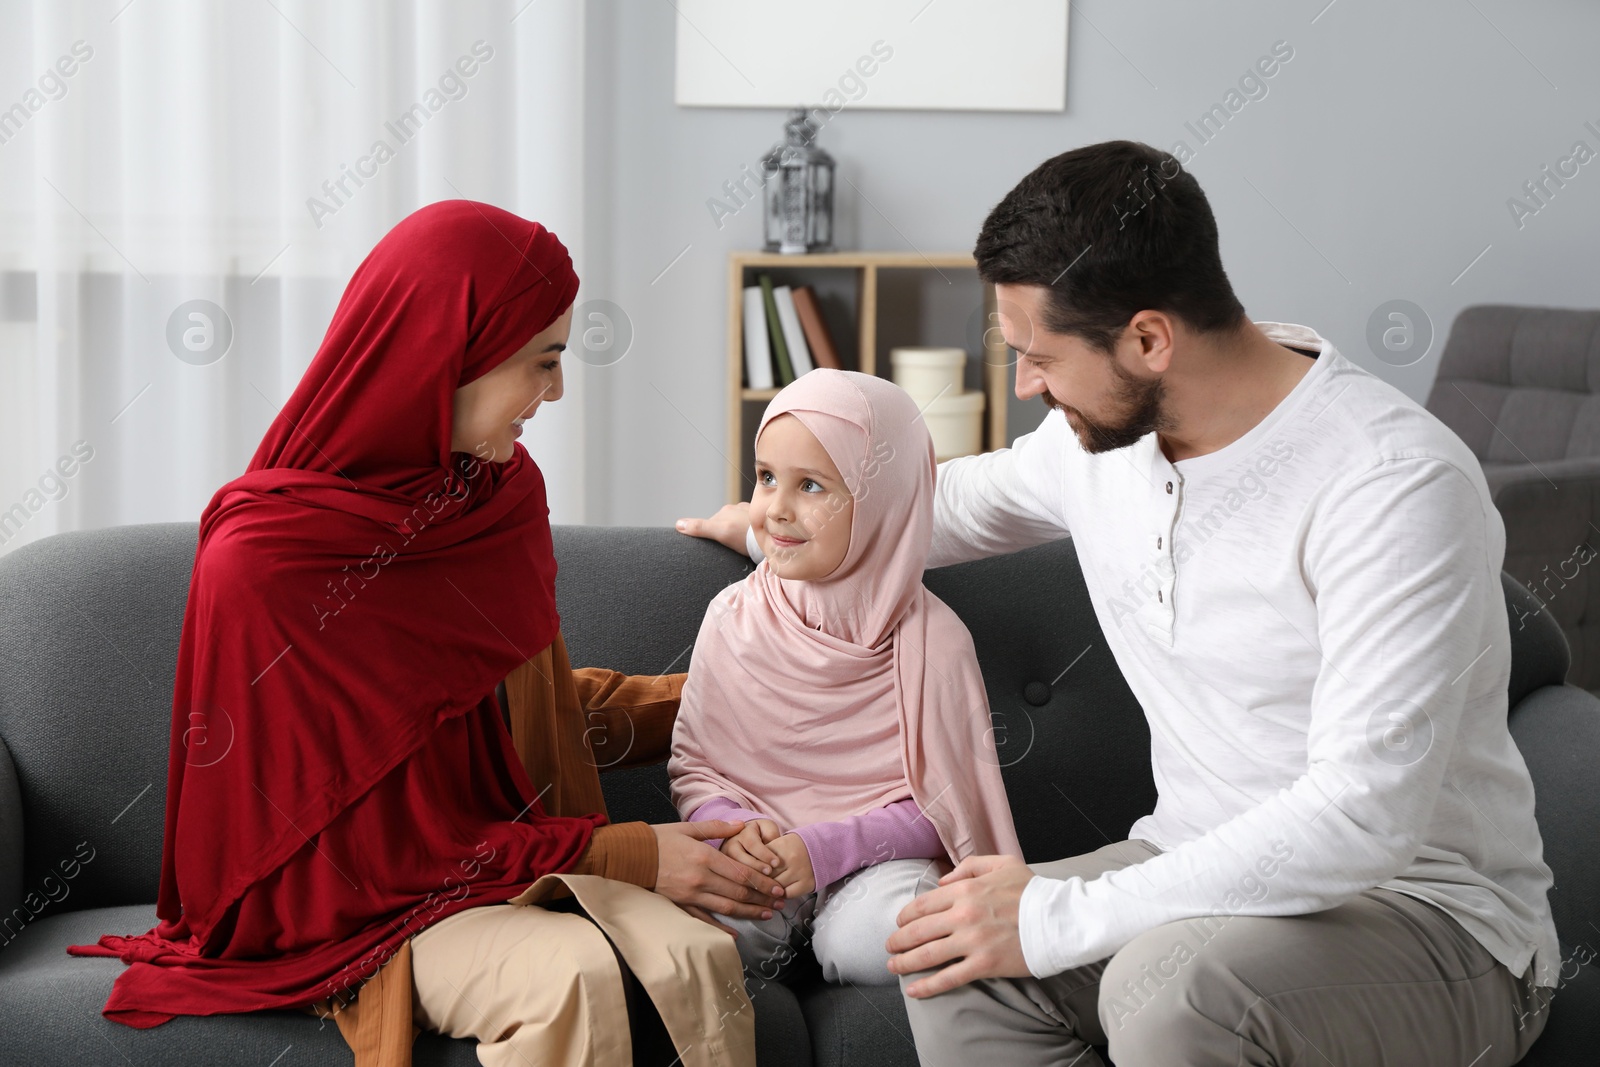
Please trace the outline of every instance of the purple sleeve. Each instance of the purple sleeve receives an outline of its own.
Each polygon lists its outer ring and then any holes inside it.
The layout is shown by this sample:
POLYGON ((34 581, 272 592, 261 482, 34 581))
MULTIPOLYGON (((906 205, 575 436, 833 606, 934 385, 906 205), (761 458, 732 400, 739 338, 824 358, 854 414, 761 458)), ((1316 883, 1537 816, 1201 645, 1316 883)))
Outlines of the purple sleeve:
MULTIPOLYGON (((770 819, 770 816, 742 808, 730 798, 718 795, 711 798, 695 809, 686 820, 690 822, 714 820, 738 821, 736 820, 752 821, 756 819, 770 819)), ((723 839, 707 839, 706 843, 719 850, 723 839)))
POLYGON ((814 823, 793 830, 806 845, 818 889, 860 869, 893 859, 946 857, 946 851, 932 822, 925 818, 914 800, 909 798, 844 820, 814 823))

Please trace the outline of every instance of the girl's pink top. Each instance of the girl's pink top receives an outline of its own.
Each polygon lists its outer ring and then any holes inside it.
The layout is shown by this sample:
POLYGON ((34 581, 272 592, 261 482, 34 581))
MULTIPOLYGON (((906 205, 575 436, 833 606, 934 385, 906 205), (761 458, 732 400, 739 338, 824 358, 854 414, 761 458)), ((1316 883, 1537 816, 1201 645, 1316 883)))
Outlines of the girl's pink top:
POLYGON ((791 414, 815 435, 838 469, 851 498, 849 542, 845 558, 828 577, 807 581, 779 578, 766 558, 747 578, 720 593, 708 608, 698 635, 675 726, 669 770, 675 807, 683 817, 718 795, 749 811, 765 812, 786 830, 845 820, 912 798, 953 862, 981 853, 1021 856, 996 756, 987 698, 970 634, 955 613, 921 584, 932 535, 935 452, 919 409, 909 395, 886 379, 854 372, 817 368, 783 389, 765 412, 755 441, 773 418, 791 414))

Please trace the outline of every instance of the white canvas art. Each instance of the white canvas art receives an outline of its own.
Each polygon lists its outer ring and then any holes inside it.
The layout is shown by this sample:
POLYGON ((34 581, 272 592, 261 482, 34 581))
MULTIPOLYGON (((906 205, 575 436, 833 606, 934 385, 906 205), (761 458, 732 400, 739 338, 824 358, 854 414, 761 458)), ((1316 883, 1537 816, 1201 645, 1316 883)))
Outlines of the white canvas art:
POLYGON ((1064 111, 1069 0, 807 0, 803 5, 766 0, 676 0, 676 101, 680 106, 793 107, 1024 111, 1064 111))

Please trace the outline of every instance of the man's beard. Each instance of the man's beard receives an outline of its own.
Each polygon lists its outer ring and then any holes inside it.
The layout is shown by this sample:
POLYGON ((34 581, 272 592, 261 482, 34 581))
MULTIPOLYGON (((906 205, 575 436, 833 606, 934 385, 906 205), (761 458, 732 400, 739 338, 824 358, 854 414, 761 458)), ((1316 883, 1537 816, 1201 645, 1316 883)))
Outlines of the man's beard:
POLYGON ((1118 383, 1111 402, 1128 413, 1114 423, 1103 423, 1091 419, 1075 408, 1070 408, 1055 399, 1048 390, 1040 397, 1048 409, 1070 413, 1069 422, 1085 450, 1091 454, 1111 451, 1132 445, 1151 432, 1171 429, 1171 420, 1163 409, 1164 389, 1162 379, 1140 379, 1128 374, 1113 362, 1111 366, 1118 383))

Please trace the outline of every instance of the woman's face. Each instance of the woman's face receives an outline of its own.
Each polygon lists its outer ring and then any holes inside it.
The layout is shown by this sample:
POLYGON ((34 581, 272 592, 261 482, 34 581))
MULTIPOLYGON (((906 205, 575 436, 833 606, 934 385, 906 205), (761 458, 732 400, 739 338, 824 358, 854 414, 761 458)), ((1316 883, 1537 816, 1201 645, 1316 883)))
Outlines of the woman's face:
POLYGON ((563 387, 560 353, 565 349, 573 313, 570 305, 557 320, 492 370, 455 391, 451 451, 469 453, 485 462, 505 462, 511 458, 514 442, 521 433, 521 423, 532 416, 542 403, 561 399, 563 387))
POLYGON ((786 414, 774 418, 762 431, 757 445, 756 484, 751 498, 750 521, 759 546, 778 577, 799 580, 819 580, 833 573, 846 558, 850 541, 853 501, 834 462, 818 439, 794 415, 786 414))

